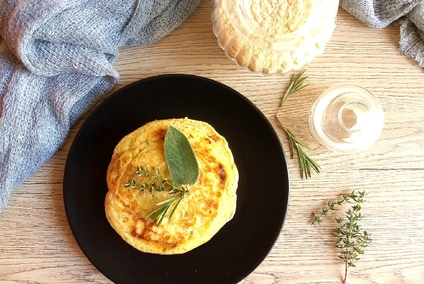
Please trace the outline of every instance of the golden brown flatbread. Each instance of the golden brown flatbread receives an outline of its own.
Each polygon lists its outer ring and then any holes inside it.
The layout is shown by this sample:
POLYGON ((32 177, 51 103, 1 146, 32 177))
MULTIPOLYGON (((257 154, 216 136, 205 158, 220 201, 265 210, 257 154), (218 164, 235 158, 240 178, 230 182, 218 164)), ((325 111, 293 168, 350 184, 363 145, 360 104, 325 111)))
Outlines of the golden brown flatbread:
POLYGON ((140 251, 159 254, 178 254, 187 252, 210 240, 235 214, 236 206, 236 192, 239 175, 230 149, 225 138, 216 132, 213 127, 205 122, 185 118, 161 120, 150 122, 124 137, 115 148, 107 173, 108 192, 105 199, 105 210, 108 221, 118 234, 128 243, 140 251), (164 150, 164 138, 170 125, 181 131, 188 139, 198 160, 200 173, 198 181, 189 188, 189 193, 184 196, 170 219, 168 213, 158 227, 157 221, 152 221, 148 215, 158 207, 158 203, 173 196, 166 191, 160 192, 150 190, 146 188, 141 189, 140 184, 151 182, 158 169, 161 177, 166 177, 172 182, 165 159, 164 150), (140 177, 134 174, 139 166, 151 171, 149 176, 144 175, 140 177), (138 183, 135 188, 125 184, 132 179, 138 183))

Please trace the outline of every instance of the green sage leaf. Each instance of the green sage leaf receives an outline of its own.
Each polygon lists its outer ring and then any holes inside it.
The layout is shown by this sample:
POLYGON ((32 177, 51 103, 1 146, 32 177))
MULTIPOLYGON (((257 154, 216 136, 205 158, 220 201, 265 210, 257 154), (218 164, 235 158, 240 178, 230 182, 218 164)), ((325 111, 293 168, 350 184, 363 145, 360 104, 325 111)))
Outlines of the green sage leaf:
POLYGON ((172 126, 170 126, 165 137, 164 146, 165 158, 173 181, 176 186, 187 185, 192 185, 197 182, 199 175, 199 166, 195 154, 187 137, 179 130, 172 126))

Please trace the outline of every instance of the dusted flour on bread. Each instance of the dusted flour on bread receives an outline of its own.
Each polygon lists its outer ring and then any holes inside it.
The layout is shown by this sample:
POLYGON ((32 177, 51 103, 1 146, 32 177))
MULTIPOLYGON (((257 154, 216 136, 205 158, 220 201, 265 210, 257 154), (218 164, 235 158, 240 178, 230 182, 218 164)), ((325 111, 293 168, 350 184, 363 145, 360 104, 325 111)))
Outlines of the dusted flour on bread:
POLYGON ((256 0, 214 0, 214 5, 212 13, 213 29, 219 44, 229 58, 233 59, 236 63, 253 71, 265 74, 284 73, 302 68, 306 64, 310 63, 314 58, 323 52, 332 35, 335 25, 335 21, 338 9, 338 0, 304 0, 282 1, 256 0))
POLYGON ((212 126, 204 122, 184 118, 161 120, 150 122, 124 137, 115 148, 107 173, 108 192, 105 199, 105 210, 108 221, 118 234, 128 243, 140 251, 159 254, 178 254, 187 252, 210 240, 234 215, 236 208, 236 192, 238 181, 238 173, 232 154, 224 137, 217 133, 212 126), (189 191, 180 202, 171 219, 166 216, 160 225, 148 218, 149 214, 156 209, 159 202, 170 197, 168 192, 151 192, 147 190, 142 191, 135 188, 125 187, 125 183, 130 179, 139 166, 159 169, 162 176, 170 178, 164 154, 164 138, 170 125, 181 131, 188 139, 195 153, 199 164, 200 174, 197 183, 190 187, 189 191))

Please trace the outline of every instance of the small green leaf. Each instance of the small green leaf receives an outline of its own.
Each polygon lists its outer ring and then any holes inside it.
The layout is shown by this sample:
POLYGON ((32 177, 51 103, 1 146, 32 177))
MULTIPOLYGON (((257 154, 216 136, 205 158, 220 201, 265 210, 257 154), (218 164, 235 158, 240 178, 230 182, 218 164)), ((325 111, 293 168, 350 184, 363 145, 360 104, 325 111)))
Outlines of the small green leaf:
POLYGON ((199 175, 199 166, 194 152, 187 137, 179 130, 172 126, 170 126, 166 134, 164 144, 165 157, 173 182, 176 186, 187 185, 192 185, 197 182, 199 175))

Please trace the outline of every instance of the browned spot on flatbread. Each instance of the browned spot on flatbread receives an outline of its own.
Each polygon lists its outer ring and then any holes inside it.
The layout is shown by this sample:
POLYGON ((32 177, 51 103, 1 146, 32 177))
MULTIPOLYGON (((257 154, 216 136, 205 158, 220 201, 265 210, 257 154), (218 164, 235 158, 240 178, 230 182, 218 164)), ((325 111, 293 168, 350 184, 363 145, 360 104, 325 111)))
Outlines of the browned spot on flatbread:
POLYGON ((187 119, 170 119, 150 122, 131 133, 122 139, 115 148, 107 173, 107 182, 109 190, 105 199, 105 209, 107 218, 110 224, 121 237, 135 248, 144 252, 162 254, 178 254, 187 252, 201 245, 211 239, 234 215, 236 203, 236 192, 238 180, 238 172, 231 152, 225 139, 214 130, 212 126, 204 122, 187 119), (185 195, 171 219, 169 217, 172 207, 158 228, 157 220, 153 221, 147 216, 158 207, 158 203, 171 197, 168 192, 152 193, 148 190, 143 191, 138 188, 125 187, 124 184, 132 178, 137 179, 137 186, 141 182, 149 182, 150 177, 134 175, 138 166, 151 168, 151 176, 158 168, 165 177, 170 178, 164 155, 163 142, 170 124, 185 134, 191 144, 199 162, 200 174, 198 182, 189 188, 189 193, 185 195))

